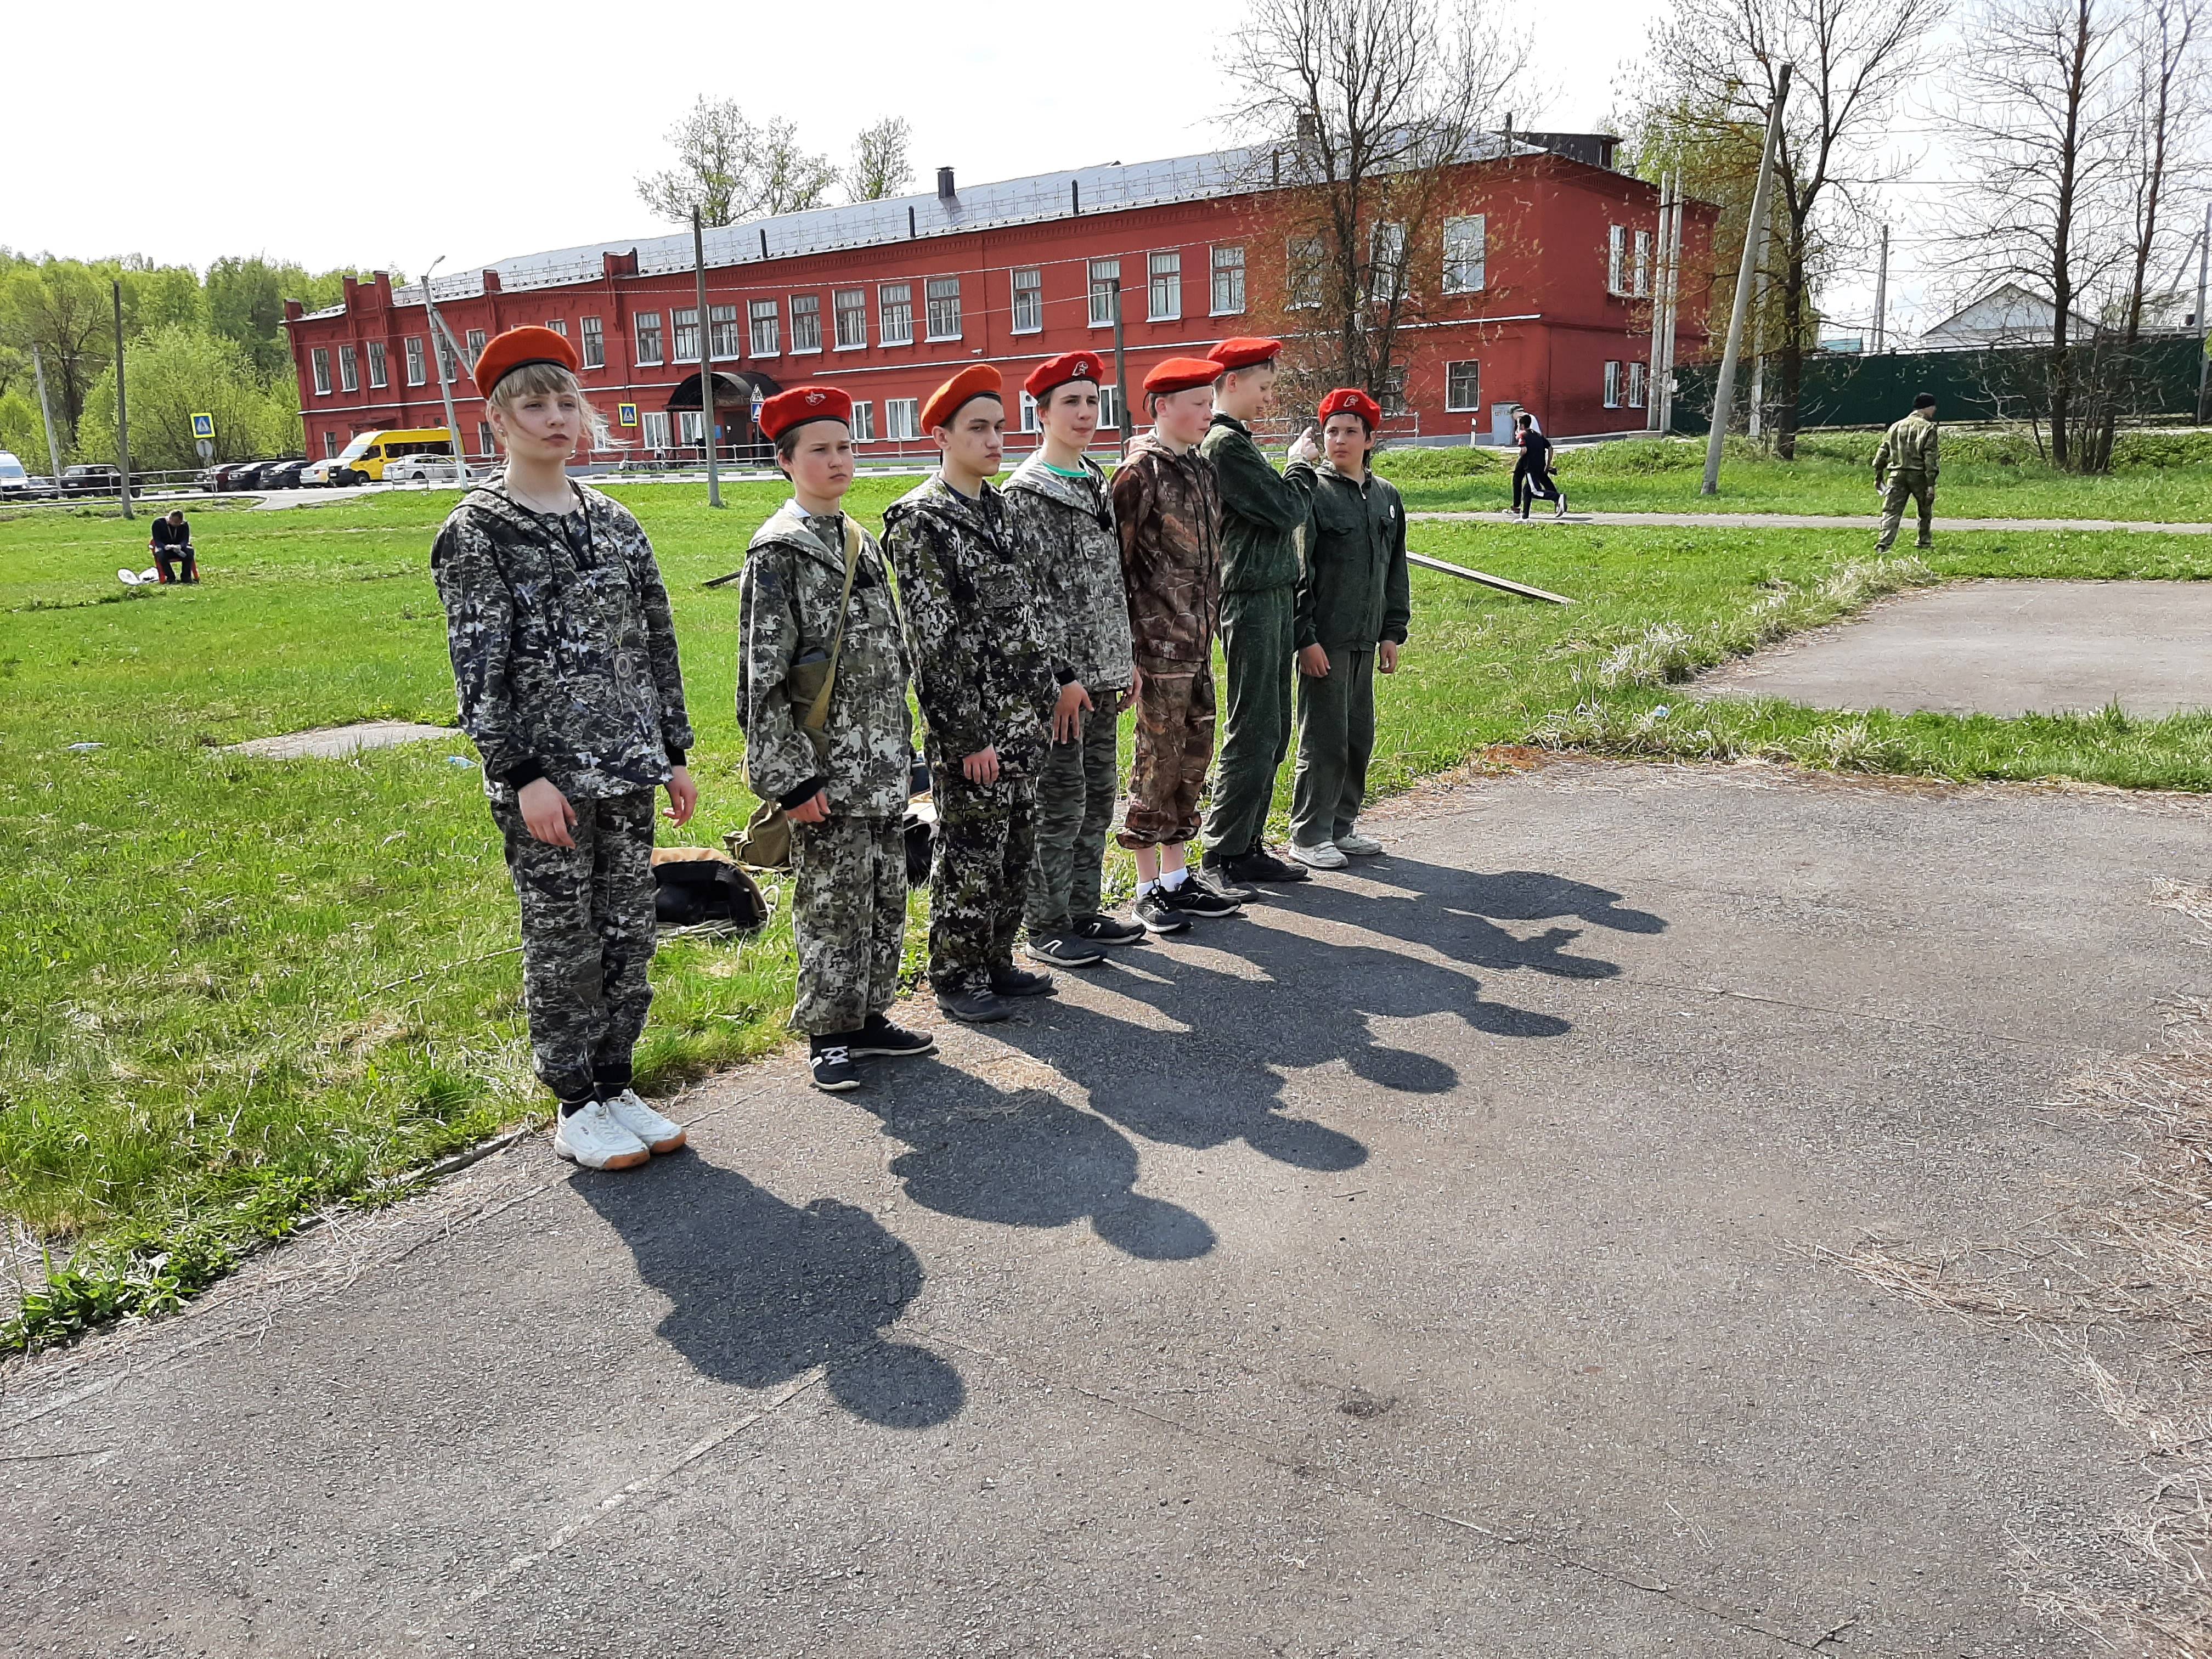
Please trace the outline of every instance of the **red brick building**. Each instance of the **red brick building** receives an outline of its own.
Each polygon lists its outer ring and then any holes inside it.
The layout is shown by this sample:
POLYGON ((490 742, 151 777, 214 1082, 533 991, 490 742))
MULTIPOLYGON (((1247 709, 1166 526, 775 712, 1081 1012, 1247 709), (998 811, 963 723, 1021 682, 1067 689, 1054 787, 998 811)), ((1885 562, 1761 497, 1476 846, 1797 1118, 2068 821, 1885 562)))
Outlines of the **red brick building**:
MULTIPOLYGON (((1285 193, 1252 182, 1267 173, 1267 152, 1248 150, 1074 171, 960 190, 947 169, 933 193, 781 216, 705 233, 708 317, 698 317, 690 234, 557 250, 437 278, 431 298, 467 357, 502 328, 545 323, 576 341, 593 402, 617 425, 601 461, 699 454, 702 351, 714 367, 718 421, 726 453, 750 441, 753 398, 805 381, 836 384, 856 398, 856 434, 867 457, 930 453, 918 405, 953 370, 980 359, 998 363, 1015 387, 1036 361, 1079 346, 1111 349, 1110 281, 1120 280, 1130 387, 1157 362, 1245 332, 1296 334, 1317 309, 1291 291, 1301 251, 1284 232, 1285 193)), ((1394 441, 1465 441, 1471 428, 1489 434, 1503 404, 1527 406, 1559 437, 1644 428, 1659 209, 1655 186, 1610 169, 1613 140, 1598 135, 1519 135, 1452 171, 1449 210, 1410 255, 1413 307, 1400 338, 1401 382, 1383 390, 1394 441)), ((434 340, 420 286, 395 288, 381 272, 322 312, 287 309, 309 453, 334 454, 362 431, 443 426, 434 340)), ((1678 363, 1700 357, 1712 211, 1692 204, 1685 229, 1678 363)), ((455 416, 471 454, 491 451, 481 398, 463 363, 455 371, 455 416)), ((1027 410, 1010 403, 1009 430, 1027 429, 1027 410)), ((1121 418, 1109 398, 1109 440, 1121 418)))

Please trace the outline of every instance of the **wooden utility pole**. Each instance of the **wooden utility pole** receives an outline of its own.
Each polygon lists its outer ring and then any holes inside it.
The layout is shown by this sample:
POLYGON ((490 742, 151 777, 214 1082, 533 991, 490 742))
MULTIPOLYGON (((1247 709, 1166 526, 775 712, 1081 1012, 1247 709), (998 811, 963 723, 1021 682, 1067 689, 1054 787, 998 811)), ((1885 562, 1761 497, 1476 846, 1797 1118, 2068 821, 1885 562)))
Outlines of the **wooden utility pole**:
POLYGON ((1664 343, 1668 317, 1667 305, 1668 232, 1674 213, 1677 210, 1673 173, 1662 174, 1660 210, 1656 251, 1656 261, 1652 298, 1652 337, 1646 395, 1648 430, 1663 431, 1660 425, 1662 402, 1660 386, 1664 372, 1664 343))
POLYGON ((716 413, 711 334, 703 256, 703 237, 700 211, 696 206, 691 214, 695 250, 695 269, 701 360, 700 384, 703 438, 706 448, 709 507, 722 508, 716 441, 716 413))
POLYGON ((117 384, 118 459, 121 514, 126 521, 133 518, 131 485, 131 470, 128 444, 124 327, 119 281, 112 282, 115 344, 115 370, 117 384))
POLYGON ((31 348, 36 386, 48 449, 48 472, 58 483, 65 459, 59 448, 39 348, 34 343, 31 348))
POLYGON ((1880 253, 1875 295, 1873 331, 1873 350, 1878 354, 1886 349, 1887 283, 1888 272, 1890 238, 1889 228, 1885 224, 1880 231, 1880 253))
POLYGON ((2205 354, 2212 346, 2212 331, 2208 331, 2206 316, 2208 258, 2212 258, 2212 203, 2208 203, 2199 249, 2199 269, 2196 305, 2197 336, 2199 341, 2199 379, 2195 411, 2195 424, 2203 425, 2207 418, 2208 367, 2212 367, 2212 361, 2205 354))
POLYGON ((1121 456, 1125 459, 1133 434, 1133 417, 1130 405, 1126 363, 1121 298, 1122 288, 1117 276, 1110 283, 1113 319, 1118 410, 1118 434, 1121 456))
POLYGON ((1732 306, 1730 323, 1717 385, 1701 495, 1716 495, 1723 444, 1732 410, 1735 378, 1746 318, 1752 296, 1760 230, 1765 226, 1776 156, 1793 66, 1785 63, 1780 69, 1753 200, 1732 306))

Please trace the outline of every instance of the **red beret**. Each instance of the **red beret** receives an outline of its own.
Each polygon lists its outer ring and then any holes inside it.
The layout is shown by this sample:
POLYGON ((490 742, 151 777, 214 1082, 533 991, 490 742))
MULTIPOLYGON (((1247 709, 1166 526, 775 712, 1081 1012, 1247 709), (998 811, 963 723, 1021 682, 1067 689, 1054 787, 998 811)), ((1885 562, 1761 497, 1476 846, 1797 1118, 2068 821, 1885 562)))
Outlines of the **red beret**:
POLYGON ((999 370, 989 363, 976 363, 962 369, 930 395, 921 412, 922 431, 927 432, 950 423, 966 404, 978 397, 987 396, 1002 401, 1003 379, 999 370))
POLYGON ((1170 358, 1157 365, 1146 376, 1142 388, 1147 395, 1167 395, 1211 385, 1225 371, 1210 358, 1170 358))
POLYGON ((772 442, 793 428, 813 421, 835 421, 851 426, 853 399, 845 391, 817 386, 801 386, 781 392, 763 402, 758 424, 763 434, 772 442))
POLYGON ((535 363, 550 363, 575 373, 581 364, 577 350, 566 337, 554 330, 538 325, 524 325, 507 330, 491 340, 477 358, 471 374, 481 393, 489 398, 501 379, 516 369, 535 363))
POLYGON ((1053 390, 1064 384, 1080 380, 1103 384, 1103 368, 1102 359, 1094 352, 1078 350, 1054 357, 1035 368, 1024 380, 1024 390, 1034 398, 1042 403, 1053 390))
POLYGON ((1272 362, 1283 349, 1283 343, 1278 339, 1249 337, 1241 337, 1223 341, 1212 348, 1207 356, 1224 373, 1272 362))
POLYGON ((1319 419, 1324 425, 1334 414, 1350 412, 1362 419, 1370 434, 1380 427, 1382 413, 1375 400, 1363 390, 1347 387, 1332 390, 1321 401, 1317 410, 1319 419))

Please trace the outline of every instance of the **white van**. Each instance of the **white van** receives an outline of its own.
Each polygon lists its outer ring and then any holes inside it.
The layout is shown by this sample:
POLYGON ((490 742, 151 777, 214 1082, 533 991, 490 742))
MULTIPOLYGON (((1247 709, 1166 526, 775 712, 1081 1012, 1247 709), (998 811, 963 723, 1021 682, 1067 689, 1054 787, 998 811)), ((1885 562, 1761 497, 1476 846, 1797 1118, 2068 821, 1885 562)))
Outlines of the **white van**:
POLYGON ((27 497, 30 492, 29 476, 26 468, 17 457, 11 453, 0 449, 0 496, 15 495, 27 497))

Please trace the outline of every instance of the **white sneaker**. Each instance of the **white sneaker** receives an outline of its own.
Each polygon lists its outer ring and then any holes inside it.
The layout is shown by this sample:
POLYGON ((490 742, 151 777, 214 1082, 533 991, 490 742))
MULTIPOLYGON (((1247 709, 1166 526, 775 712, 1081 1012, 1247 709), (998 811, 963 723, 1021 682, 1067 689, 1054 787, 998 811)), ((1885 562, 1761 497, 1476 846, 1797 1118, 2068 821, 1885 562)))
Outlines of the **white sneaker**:
POLYGON ((1345 868, 1349 860, 1337 845, 1325 842, 1316 846, 1308 846, 1292 841, 1286 850, 1290 858, 1302 865, 1316 869, 1334 870, 1345 868))
POLYGON ((1385 850, 1382 842, 1371 837, 1353 831, 1336 838, 1334 845, 1339 853, 1351 856, 1375 856, 1382 854, 1385 850))
POLYGON ((612 1119, 656 1154, 671 1152, 686 1145, 688 1133, 681 1125, 657 1112, 629 1088, 605 1103, 612 1119))
POLYGON ((615 1119, 606 1103, 595 1101, 559 1117, 553 1146, 557 1156, 589 1170, 611 1170, 632 1168, 646 1164, 652 1155, 645 1143, 615 1119))

